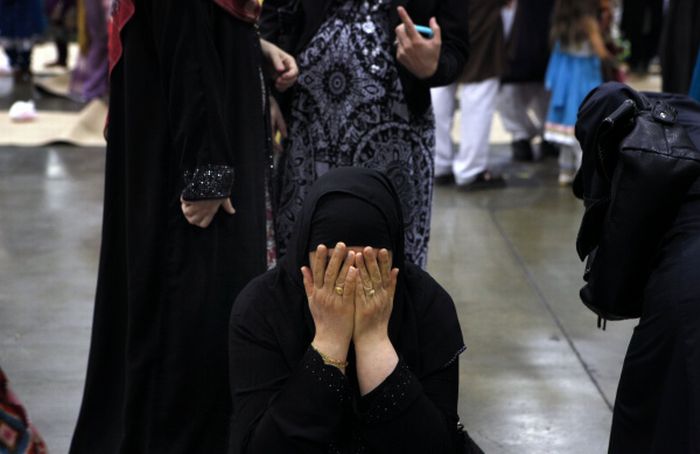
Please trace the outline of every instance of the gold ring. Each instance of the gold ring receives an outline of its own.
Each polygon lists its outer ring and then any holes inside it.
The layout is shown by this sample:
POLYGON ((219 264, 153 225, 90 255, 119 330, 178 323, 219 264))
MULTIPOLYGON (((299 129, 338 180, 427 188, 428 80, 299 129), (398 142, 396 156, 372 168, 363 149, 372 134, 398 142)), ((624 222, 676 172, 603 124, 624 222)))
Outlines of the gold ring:
POLYGON ((334 290, 335 290, 336 294, 339 294, 337 295, 342 296, 344 292, 344 290, 342 286, 336 286, 334 290))

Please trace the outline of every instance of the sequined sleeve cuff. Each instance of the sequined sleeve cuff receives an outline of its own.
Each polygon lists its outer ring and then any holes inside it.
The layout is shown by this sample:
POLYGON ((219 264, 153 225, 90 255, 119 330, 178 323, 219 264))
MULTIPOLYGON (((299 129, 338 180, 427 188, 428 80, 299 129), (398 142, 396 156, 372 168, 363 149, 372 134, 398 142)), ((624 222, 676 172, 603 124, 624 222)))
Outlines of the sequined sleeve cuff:
POLYGON ((302 361, 302 367, 306 376, 314 385, 326 388, 330 393, 335 395, 341 403, 348 401, 351 397, 351 393, 348 386, 347 378, 337 367, 326 365, 320 355, 313 348, 309 347, 302 361))
POLYGON ((230 195, 234 180, 234 170, 232 167, 223 165, 206 165, 184 173, 185 188, 182 193, 183 199, 191 201, 202 200, 226 198, 230 195))
POLYGON ((394 371, 375 389, 360 399, 358 406, 359 417, 364 422, 370 424, 392 420, 405 411, 422 392, 422 388, 420 382, 401 359, 394 371))

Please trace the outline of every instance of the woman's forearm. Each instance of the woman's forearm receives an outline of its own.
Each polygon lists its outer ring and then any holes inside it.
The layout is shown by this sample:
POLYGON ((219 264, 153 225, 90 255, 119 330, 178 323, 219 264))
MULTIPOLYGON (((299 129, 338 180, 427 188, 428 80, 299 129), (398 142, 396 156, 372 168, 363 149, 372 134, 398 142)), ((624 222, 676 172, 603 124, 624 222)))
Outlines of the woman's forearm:
POLYGON ((375 341, 370 340, 355 342, 356 363, 357 377, 361 395, 364 396, 373 390, 382 383, 395 369, 399 361, 398 355, 387 335, 386 337, 375 341))

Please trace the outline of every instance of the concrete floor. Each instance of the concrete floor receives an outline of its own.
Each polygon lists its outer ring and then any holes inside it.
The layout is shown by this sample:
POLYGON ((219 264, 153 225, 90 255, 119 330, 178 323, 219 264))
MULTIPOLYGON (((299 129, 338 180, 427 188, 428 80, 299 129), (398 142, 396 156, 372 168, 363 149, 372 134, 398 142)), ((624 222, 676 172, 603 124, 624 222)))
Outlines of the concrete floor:
MULTIPOLYGON (((553 160, 526 165, 509 163, 507 146, 494 146, 493 162, 507 174, 509 186, 503 190, 466 194, 451 188, 435 188, 429 270, 455 299, 468 348, 461 360, 460 413, 468 430, 487 453, 541 453, 592 454, 606 452, 612 405, 624 353, 635 322, 610 323, 606 332, 596 329, 596 317, 577 300, 583 266, 577 259, 574 244, 582 210, 581 203, 556 183, 557 165, 553 160)), ((20 148, 0 147, 0 363, 54 454, 66 454, 82 396, 90 336, 101 227, 104 160, 104 150, 68 147, 20 148)), ((40 109, 75 111, 80 105, 44 96, 37 102, 40 109)), ((7 79, 0 78, 0 110, 9 108, 11 88, 7 79)))
MULTIPOLYGON (((634 323, 612 323, 605 332, 596 329, 596 318, 577 299, 582 267, 575 254, 574 242, 582 207, 568 191, 556 185, 556 163, 549 161, 527 165, 510 165, 506 147, 496 147, 495 159, 510 177, 508 189, 472 194, 463 194, 451 188, 436 189, 429 271, 450 291, 457 305, 468 349, 461 362, 460 413, 468 429, 487 453, 605 453, 616 384, 624 352, 634 323)), ((80 404, 89 342, 100 235, 104 153, 101 149, 58 147, 33 149, 0 148, 0 362, 54 454, 66 452, 80 404)))

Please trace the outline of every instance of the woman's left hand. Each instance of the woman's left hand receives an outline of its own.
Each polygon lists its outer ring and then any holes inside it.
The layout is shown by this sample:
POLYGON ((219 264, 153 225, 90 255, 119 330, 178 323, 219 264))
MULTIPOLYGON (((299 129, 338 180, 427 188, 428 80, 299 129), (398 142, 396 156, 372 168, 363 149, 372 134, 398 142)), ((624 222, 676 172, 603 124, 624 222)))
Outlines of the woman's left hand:
POLYGON ((261 39, 260 41, 263 55, 268 61, 275 72, 275 87, 280 93, 285 91, 296 83, 299 72, 295 59, 292 56, 268 41, 261 39))
POLYGON ((388 326, 393 306, 393 302, 397 283, 398 268, 391 269, 391 259, 387 250, 382 248, 379 252, 368 246, 363 252, 356 255, 355 259, 356 267, 360 272, 360 279, 357 280, 355 294, 355 321, 353 339, 356 348, 361 349, 367 345, 375 345, 384 341, 388 340, 388 326))
POLYGON ((424 38, 416 29, 414 24, 404 7, 398 7, 398 13, 403 23, 395 28, 397 43, 397 60, 413 74, 420 79, 426 79, 434 75, 437 70, 441 51, 441 30, 435 18, 431 18, 429 23, 430 27, 433 32, 433 37, 429 39, 424 38))

